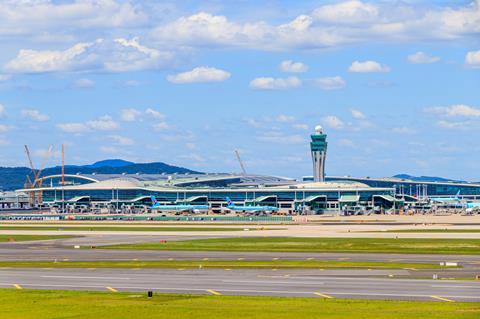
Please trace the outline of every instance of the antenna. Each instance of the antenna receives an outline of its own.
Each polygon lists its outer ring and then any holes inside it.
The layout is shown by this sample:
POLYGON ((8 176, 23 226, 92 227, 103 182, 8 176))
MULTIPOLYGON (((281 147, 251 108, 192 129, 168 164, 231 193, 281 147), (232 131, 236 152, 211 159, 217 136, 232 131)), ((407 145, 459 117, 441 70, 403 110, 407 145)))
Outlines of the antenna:
POLYGON ((243 161, 242 161, 238 150, 236 150, 234 151, 241 168, 242 172, 242 175, 246 175, 247 174, 243 161))

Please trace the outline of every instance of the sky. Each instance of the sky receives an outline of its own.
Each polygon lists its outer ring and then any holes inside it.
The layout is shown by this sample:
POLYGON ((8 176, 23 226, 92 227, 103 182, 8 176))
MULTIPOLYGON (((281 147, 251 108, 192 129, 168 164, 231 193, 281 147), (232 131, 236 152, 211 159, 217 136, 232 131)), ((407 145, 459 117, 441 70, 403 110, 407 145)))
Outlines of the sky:
POLYGON ((65 145, 66 164, 88 164, 108 158, 120 158, 136 162, 160 161, 205 172, 236 172, 241 171, 233 150, 239 150, 248 172, 293 177, 312 175, 309 139, 316 125, 321 125, 328 136, 326 175, 383 177, 401 173, 438 176, 479 182, 480 134, 480 0, 452 1, 403 0, 363 1, 356 0, 254 1, 54 0, 1 0, 0 8, 0 166, 28 166, 22 145, 28 144, 36 164, 59 165, 61 145, 65 145))

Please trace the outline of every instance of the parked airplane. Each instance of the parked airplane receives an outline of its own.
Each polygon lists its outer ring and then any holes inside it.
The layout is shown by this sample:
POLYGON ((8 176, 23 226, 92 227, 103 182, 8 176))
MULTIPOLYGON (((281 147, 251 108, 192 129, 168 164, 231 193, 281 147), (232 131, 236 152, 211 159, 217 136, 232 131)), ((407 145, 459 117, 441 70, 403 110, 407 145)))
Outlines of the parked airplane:
POLYGON ((278 207, 274 206, 238 206, 234 204, 232 200, 228 197, 225 199, 227 200, 227 204, 226 208, 229 210, 237 212, 249 212, 253 213, 262 212, 274 212, 278 211, 278 207))
POLYGON ((155 196, 151 196, 152 204, 151 209, 153 210, 157 210, 167 212, 190 212, 197 213, 203 210, 205 210, 205 211, 209 209, 209 205, 199 205, 183 204, 177 205, 161 204, 156 200, 155 196))
POLYGON ((460 202, 460 200, 461 200, 459 196, 460 194, 460 189, 456 194, 455 196, 447 197, 430 197, 431 201, 438 203, 456 202, 460 202))
POLYGON ((480 202, 468 202, 465 204, 466 212, 469 213, 475 211, 480 211, 480 202))

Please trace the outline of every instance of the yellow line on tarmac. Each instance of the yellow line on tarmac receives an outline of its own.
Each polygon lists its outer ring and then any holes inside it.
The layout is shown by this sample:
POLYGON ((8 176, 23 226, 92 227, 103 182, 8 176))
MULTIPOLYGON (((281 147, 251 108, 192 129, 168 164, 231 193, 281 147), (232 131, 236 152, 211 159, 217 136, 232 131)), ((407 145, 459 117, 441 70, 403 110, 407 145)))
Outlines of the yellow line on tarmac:
POLYGON ((222 294, 214 290, 209 289, 207 290, 206 291, 214 295, 220 295, 222 294))
POLYGON ((114 289, 115 288, 109 287, 107 286, 106 288, 112 292, 118 292, 118 290, 114 289))
POLYGON ((13 286, 17 289, 24 289, 18 284, 13 284, 13 286))
POLYGON ((181 271, 185 270, 185 268, 178 268, 177 270, 181 271))
POLYGON ((433 296, 429 296, 432 298, 443 301, 450 302, 456 302, 453 300, 437 296, 431 295, 433 296))
POLYGON ((329 299, 333 299, 333 297, 325 294, 323 294, 319 292, 314 292, 315 295, 325 298, 329 299))
POLYGON ((227 268, 223 269, 226 271, 230 271, 232 269, 227 268))

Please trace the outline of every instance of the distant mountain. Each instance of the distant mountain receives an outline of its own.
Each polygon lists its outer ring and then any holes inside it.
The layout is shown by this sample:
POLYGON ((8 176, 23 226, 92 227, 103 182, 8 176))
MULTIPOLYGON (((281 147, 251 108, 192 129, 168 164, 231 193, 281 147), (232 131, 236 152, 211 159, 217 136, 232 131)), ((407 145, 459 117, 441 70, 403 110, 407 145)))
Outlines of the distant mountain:
POLYGON ((393 176, 395 178, 406 179, 415 181, 428 182, 466 182, 464 181, 463 181, 448 179, 440 177, 430 176, 414 176, 407 174, 398 174, 393 176))
POLYGON ((93 164, 88 166, 96 168, 97 167, 122 167, 135 164, 134 162, 131 162, 120 159, 106 159, 108 160, 104 160, 96 162, 93 164))
MULTIPOLYGON (((163 173, 170 174, 177 173, 181 174, 188 173, 201 173, 186 168, 169 165, 163 162, 145 163, 135 163, 126 161, 119 159, 111 159, 100 161, 90 165, 65 165, 65 174, 90 174, 94 173, 101 174, 123 174, 121 173, 132 174, 140 173, 149 174, 159 174, 163 173)), ((0 190, 13 190, 23 188, 27 174, 33 181, 33 175, 28 167, 0 167, 0 190)), ((61 174, 61 167, 57 166, 44 169, 42 176, 61 174)))

